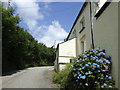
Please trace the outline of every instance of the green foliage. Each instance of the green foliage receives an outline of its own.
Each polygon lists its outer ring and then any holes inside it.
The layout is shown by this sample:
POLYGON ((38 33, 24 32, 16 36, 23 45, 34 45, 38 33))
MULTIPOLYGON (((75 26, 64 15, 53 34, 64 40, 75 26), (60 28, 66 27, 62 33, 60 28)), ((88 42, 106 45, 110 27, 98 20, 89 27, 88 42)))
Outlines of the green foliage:
MULTIPOLYGON (((115 88, 115 82, 112 77, 111 74, 111 65, 112 67, 111 57, 106 55, 105 50, 103 49, 92 49, 94 50, 89 50, 82 54, 77 57, 78 58, 72 59, 76 62, 74 62, 70 65, 69 66, 68 68, 67 66, 67 70, 71 71, 69 73, 69 74, 67 78, 64 82, 67 82, 63 85, 66 88, 115 88)), ((60 76, 64 76, 61 78, 65 78, 63 77, 67 75, 63 75, 59 74, 59 78, 60 76)), ((58 73, 61 73, 66 72, 66 69, 61 72, 58 73)), ((61 83, 59 84, 63 84, 63 82, 61 83)))
POLYGON ((61 87, 65 87, 65 85, 69 82, 67 82, 69 78, 69 76, 71 72, 72 69, 70 67, 71 64, 66 65, 66 68, 63 70, 59 72, 54 72, 53 77, 53 82, 61 85, 61 87))
POLYGON ((27 32, 22 27, 18 26, 19 22, 21 21, 18 15, 14 15, 14 9, 11 7, 6 10, 7 9, 2 8, 2 66, 3 72, 7 72, 12 70, 21 69, 33 66, 40 66, 42 62, 44 65, 53 65, 53 63, 55 59, 55 49, 51 47, 51 48, 46 47, 46 45, 39 43, 34 39, 32 35, 31 35, 27 32), (47 62, 45 63, 43 63, 43 62, 47 62))

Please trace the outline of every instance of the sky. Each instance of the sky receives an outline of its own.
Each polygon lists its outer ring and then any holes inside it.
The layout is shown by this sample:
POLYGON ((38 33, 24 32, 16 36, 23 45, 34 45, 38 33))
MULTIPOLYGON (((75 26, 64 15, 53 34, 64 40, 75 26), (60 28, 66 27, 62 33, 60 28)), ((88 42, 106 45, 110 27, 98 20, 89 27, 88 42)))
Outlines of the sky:
POLYGON ((20 16, 22 20, 19 24, 19 25, 27 30, 38 42, 42 42, 43 43, 49 47, 53 46, 55 43, 55 46, 59 43, 64 41, 65 37, 66 39, 68 35, 75 20, 83 4, 83 2, 36 2, 36 0, 26 0, 26 2, 19 2, 16 0, 14 0, 12 4, 10 5, 14 7, 16 11, 15 13, 20 15, 18 16, 20 16))

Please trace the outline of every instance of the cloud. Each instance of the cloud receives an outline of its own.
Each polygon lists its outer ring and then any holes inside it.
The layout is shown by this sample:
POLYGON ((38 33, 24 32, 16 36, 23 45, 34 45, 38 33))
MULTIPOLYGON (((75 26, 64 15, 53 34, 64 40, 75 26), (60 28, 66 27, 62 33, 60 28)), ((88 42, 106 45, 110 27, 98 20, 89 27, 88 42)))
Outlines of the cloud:
MULTIPOLYGON (((32 34, 35 39, 39 41, 37 42, 41 42, 45 44, 49 47, 53 46, 53 45, 56 40, 56 45, 59 42, 61 42, 66 38, 68 34, 64 29, 59 22, 60 21, 55 20, 57 21, 51 21, 51 24, 46 26, 46 25, 39 26, 40 24, 39 22, 43 20, 45 17, 45 13, 42 11, 45 11, 40 9, 42 9, 36 1, 37 0, 21 0, 21 2, 19 2, 16 0, 14 0, 15 6, 17 7, 17 11, 16 11, 23 20, 22 23, 25 23, 29 29, 30 34, 32 34)), ((44 3, 45 7, 43 8, 47 8, 45 9, 49 8, 49 3, 44 3)))
POLYGON ((40 11, 41 8, 39 6, 36 2, 36 0, 25 0, 27 2, 23 2, 21 1, 25 1, 23 0, 20 1, 22 2, 18 2, 17 0, 12 1, 16 4, 14 5, 17 6, 17 10, 16 11, 23 20, 25 24, 26 23, 29 29, 31 30, 35 28, 37 24, 37 20, 41 20, 45 17, 44 16, 40 11))
POLYGON ((40 26, 38 30, 38 32, 37 30, 35 35, 37 35, 37 33, 42 33, 35 38, 39 38, 38 39, 39 42, 43 42, 45 44, 49 47, 53 46, 56 41, 56 45, 61 42, 66 38, 68 34, 65 30, 66 29, 62 28, 59 22, 60 21, 52 21, 51 25, 45 26, 40 26))

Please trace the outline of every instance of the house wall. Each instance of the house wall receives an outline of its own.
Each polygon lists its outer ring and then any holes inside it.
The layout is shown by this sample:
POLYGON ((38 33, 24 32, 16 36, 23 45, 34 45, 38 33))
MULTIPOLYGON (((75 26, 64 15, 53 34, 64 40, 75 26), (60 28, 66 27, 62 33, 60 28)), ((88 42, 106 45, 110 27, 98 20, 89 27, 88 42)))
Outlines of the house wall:
POLYGON ((81 52, 82 54, 81 46, 81 42, 84 38, 85 46, 84 45, 85 49, 85 50, 89 50, 91 47, 92 43, 90 42, 92 42, 91 37, 91 31, 90 18, 90 10, 89 6, 90 8, 89 2, 80 16, 76 24, 77 24, 77 28, 76 26, 77 30, 77 54, 78 56, 81 52), (83 17, 84 17, 85 23, 85 27, 81 33, 79 32, 81 31, 79 25, 80 22, 83 17))
POLYGON ((74 38, 72 39, 67 41, 63 43, 59 44, 59 56, 62 57, 76 57, 76 38, 74 38))
POLYGON ((92 44, 91 35, 91 31, 90 16, 90 4, 88 3, 79 17, 75 25, 72 30, 72 31, 68 39, 70 39, 74 37, 74 33, 73 33, 75 29, 76 31, 76 48, 77 46, 76 51, 76 55, 80 55, 78 54, 82 53, 81 44, 81 40, 82 42, 84 37, 85 50, 87 50, 91 49, 92 44), (80 32, 81 30, 80 23, 83 18, 84 18, 85 23, 85 27, 81 33, 80 32))
POLYGON ((112 77, 113 75, 115 82, 116 80, 116 87, 118 87, 118 3, 112 2, 98 18, 98 19, 95 20, 95 18, 93 23, 94 39, 95 47, 99 47, 106 50, 107 55, 110 55, 112 58, 112 77))
MULTIPOLYGON (((118 67, 118 87, 120 90, 120 59, 119 61, 120 58, 120 54, 119 56, 120 52, 120 48, 118 48, 118 56, 119 54, 118 59, 119 60, 118 63, 119 64, 118 67)), ((118 34, 120 34, 120 16, 119 18, 120 14, 120 2, 117 3, 119 3, 118 8, 118 34)), ((119 36, 120 37, 119 35, 118 37, 118 47, 120 45, 119 40, 120 40, 119 36)))
POLYGON ((66 63, 70 63, 70 59, 74 58, 75 56, 76 58, 76 38, 74 38, 72 39, 67 41, 63 43, 60 43, 59 45, 58 52, 59 50, 58 54, 59 52, 58 59, 58 65, 57 63, 59 70, 65 69, 64 68, 66 63))
MULTIPOLYGON (((93 22, 93 30, 94 42, 95 48, 99 47, 106 50, 107 55, 110 55, 112 58, 112 75, 115 81, 116 85, 116 87, 120 86, 118 84, 118 65, 118 3, 113 2, 108 5, 108 6, 99 17, 100 18, 95 19, 94 14, 95 16, 94 3, 92 3, 92 8, 93 14, 92 12, 93 18, 92 16, 93 22)), ((59 57, 58 61, 60 70, 64 68, 65 64, 64 65, 61 63, 69 63, 71 58, 74 57, 75 57, 81 53, 82 53, 81 47, 81 43, 79 42, 84 41, 85 43, 85 50, 87 50, 91 49, 92 44, 91 35, 91 30, 90 13, 90 3, 88 3, 81 14, 80 15, 75 25, 74 26, 70 35, 68 38, 68 41, 65 42, 61 44, 59 44, 59 57), (79 32, 81 31, 80 26, 80 21, 81 21, 84 16, 85 22, 85 27, 81 33, 79 32), (73 32, 76 30, 76 38, 74 38, 75 36, 73 32), (73 38, 75 39, 72 39, 73 38)))

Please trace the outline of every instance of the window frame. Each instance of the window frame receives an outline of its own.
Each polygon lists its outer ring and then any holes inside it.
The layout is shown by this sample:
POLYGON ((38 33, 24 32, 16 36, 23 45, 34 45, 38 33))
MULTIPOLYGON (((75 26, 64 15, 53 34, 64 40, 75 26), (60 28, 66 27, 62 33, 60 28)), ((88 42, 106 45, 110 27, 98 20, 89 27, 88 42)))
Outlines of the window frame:
POLYGON ((80 21, 80 32, 78 33, 80 33, 84 30, 85 26, 85 21, 84 16, 80 21))
POLYGON ((73 32, 74 38, 77 37, 76 29, 75 28, 73 32))

